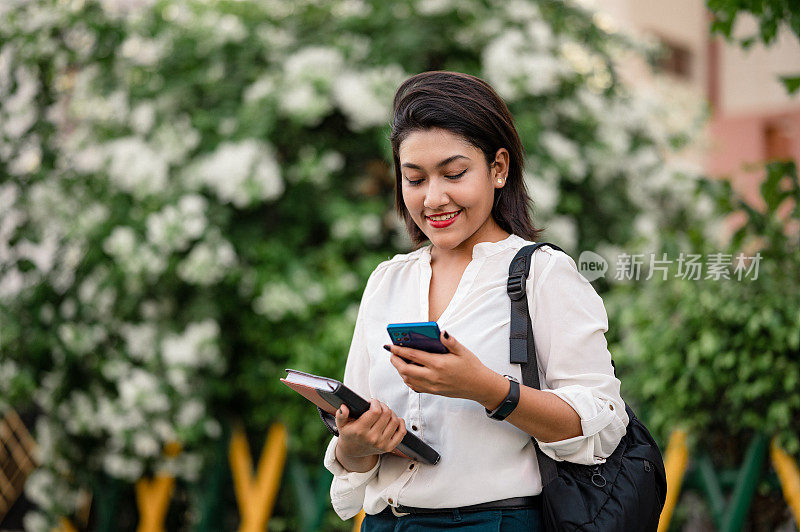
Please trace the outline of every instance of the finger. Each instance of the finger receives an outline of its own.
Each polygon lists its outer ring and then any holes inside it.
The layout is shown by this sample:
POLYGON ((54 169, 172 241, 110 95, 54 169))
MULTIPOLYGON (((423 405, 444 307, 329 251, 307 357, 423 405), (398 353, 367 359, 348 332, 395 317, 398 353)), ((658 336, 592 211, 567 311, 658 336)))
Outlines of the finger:
POLYGON ((387 449, 390 451, 395 449, 400 443, 407 432, 407 430, 405 426, 404 419, 400 418, 400 424, 394 434, 390 439, 387 445, 387 449))
POLYGON ((370 408, 355 421, 358 425, 359 429, 365 432, 371 427, 381 414, 382 410, 380 401, 374 398, 369 400, 370 408))
POLYGON ((348 422, 349 410, 343 403, 335 413, 335 420, 337 428, 341 429, 348 422))
POLYGON ((374 441, 380 443, 383 432, 386 430, 387 425, 391 422, 393 414, 387 405, 381 403, 382 412, 379 418, 375 422, 369 430, 370 436, 374 438, 374 441))
MULTIPOLYGON (((402 418, 399 417, 393 414, 389 422, 383 432, 381 436, 381 441, 384 447, 389 443, 391 439, 395 434, 399 427, 401 426, 402 418)), ((391 451, 391 447, 386 449, 391 451)))
POLYGON ((390 357, 390 363, 399 371, 397 372, 402 372, 409 363, 408 361, 397 355, 392 354, 390 357))
POLYGON ((457 354, 461 352, 462 347, 460 343, 451 335, 445 330, 440 335, 440 340, 448 350, 452 353, 457 354))
POLYGON ((417 365, 428 365, 437 356, 441 356, 437 353, 433 353, 408 347, 392 345, 391 346, 387 345, 385 348, 393 354, 398 356, 405 360, 407 363, 411 363, 417 365))

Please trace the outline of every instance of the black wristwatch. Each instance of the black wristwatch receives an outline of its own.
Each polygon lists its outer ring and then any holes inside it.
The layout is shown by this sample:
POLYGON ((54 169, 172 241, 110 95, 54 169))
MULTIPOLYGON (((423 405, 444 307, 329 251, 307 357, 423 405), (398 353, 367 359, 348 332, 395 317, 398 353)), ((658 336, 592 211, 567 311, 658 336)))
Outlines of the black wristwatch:
POLYGON ((517 379, 509 375, 503 375, 510 383, 510 388, 508 394, 497 408, 492 411, 485 409, 488 417, 497 420, 503 420, 515 409, 518 404, 520 396, 520 386, 517 379))

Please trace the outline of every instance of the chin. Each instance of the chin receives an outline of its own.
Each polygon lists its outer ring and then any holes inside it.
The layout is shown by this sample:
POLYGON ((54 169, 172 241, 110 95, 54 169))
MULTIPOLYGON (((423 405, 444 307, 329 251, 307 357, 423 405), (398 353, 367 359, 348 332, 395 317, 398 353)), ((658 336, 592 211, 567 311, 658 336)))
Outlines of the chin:
POLYGON ((455 235, 438 235, 431 238, 429 235, 429 239, 434 246, 441 249, 451 250, 457 247, 461 243, 463 242, 463 239, 455 235))

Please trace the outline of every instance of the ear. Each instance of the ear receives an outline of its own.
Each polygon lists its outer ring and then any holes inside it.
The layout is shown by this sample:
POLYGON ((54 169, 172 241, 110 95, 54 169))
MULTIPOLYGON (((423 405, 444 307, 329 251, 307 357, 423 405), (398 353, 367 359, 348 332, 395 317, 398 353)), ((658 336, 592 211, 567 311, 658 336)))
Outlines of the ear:
POLYGON ((509 170, 509 154, 506 148, 499 148, 496 154, 494 162, 490 166, 490 174, 493 186, 498 189, 504 188, 509 170))

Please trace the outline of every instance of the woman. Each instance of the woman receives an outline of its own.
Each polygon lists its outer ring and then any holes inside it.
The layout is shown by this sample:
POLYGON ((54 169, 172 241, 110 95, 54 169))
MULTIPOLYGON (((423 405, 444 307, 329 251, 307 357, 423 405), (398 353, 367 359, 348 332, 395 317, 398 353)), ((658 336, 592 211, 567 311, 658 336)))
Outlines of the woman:
POLYGON ((396 206, 415 244, 430 244, 380 263, 370 276, 360 306, 343 382, 371 401, 371 410, 357 419, 349 419, 346 406, 335 415, 339 434, 329 444, 324 463, 334 475, 330 493, 335 511, 346 520, 365 508, 362 531, 459 529, 516 531, 540 529, 538 496, 542 487, 531 435, 549 457, 584 464, 600 463, 611 454, 624 434, 628 420, 606 344, 607 317, 602 301, 568 255, 544 246, 535 253, 526 287, 538 356, 542 391, 522 386, 516 408, 501 421, 489 417, 513 389, 508 375, 521 382, 520 366, 509 362, 510 302, 505 289, 510 261, 519 249, 537 239, 528 211, 530 200, 523 181, 523 150, 506 104, 484 80, 466 74, 438 71, 416 74, 401 85, 395 95, 392 141, 396 181, 396 206), (441 355, 385 344, 387 323, 437 320, 450 353, 441 355), (440 462, 433 466, 386 454, 397 445, 409 429, 441 454, 440 462))

